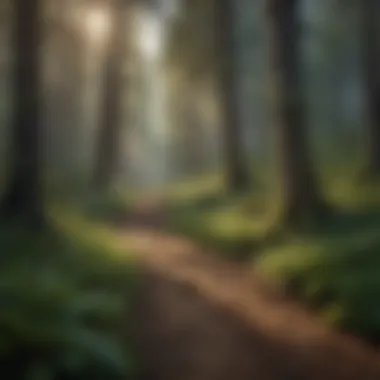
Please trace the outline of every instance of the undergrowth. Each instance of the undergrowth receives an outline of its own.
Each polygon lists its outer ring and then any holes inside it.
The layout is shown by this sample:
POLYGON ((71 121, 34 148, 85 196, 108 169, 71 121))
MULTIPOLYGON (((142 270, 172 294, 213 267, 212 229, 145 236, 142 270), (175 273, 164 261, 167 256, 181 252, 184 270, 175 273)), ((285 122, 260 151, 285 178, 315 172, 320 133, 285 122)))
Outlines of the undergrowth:
POLYGON ((329 175, 324 181, 325 197, 333 210, 328 220, 321 226, 316 226, 297 233, 286 233, 279 236, 270 233, 282 230, 275 224, 276 204, 272 194, 263 192, 253 192, 245 196, 235 197, 224 195, 220 186, 214 185, 200 191, 194 190, 195 186, 181 197, 177 195, 169 199, 172 213, 170 227, 171 231, 191 238, 230 259, 251 263, 292 295, 297 297, 307 307, 318 313, 339 329, 363 336, 375 344, 380 344, 380 240, 380 205, 379 186, 375 183, 370 183, 329 175))
POLYGON ((45 233, 37 235, 16 226, 0 226, 0 342, 1 368, 7 379, 40 380, 112 379, 116 380, 130 378, 136 371, 133 350, 126 336, 125 326, 128 321, 129 308, 138 280, 136 262, 126 253, 121 241, 102 225, 95 225, 77 214, 55 209, 49 217, 50 227, 45 233))

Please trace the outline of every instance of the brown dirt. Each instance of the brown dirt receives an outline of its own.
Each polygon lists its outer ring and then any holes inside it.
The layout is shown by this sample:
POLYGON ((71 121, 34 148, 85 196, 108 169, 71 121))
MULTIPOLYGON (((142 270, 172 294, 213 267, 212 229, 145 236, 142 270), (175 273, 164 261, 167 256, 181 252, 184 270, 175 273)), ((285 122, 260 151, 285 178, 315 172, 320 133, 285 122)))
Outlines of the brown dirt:
POLYGON ((204 254, 201 248, 188 241, 146 228, 128 228, 126 235, 128 246, 139 253, 144 270, 144 279, 134 306, 133 334, 143 370, 143 380, 374 380, 380 380, 380 354, 362 342, 336 333, 267 284, 258 274, 254 274, 241 265, 228 263, 204 254))

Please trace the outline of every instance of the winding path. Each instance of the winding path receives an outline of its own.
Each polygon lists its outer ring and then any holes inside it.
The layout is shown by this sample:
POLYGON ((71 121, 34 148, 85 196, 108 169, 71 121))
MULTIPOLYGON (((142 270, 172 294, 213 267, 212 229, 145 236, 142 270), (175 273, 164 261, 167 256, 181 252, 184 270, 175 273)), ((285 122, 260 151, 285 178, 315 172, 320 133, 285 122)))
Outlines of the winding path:
POLYGON ((130 226, 123 229, 129 247, 138 253, 143 267, 143 282, 134 306, 133 335, 144 372, 144 380, 341 380, 380 380, 380 354, 363 343, 336 333, 271 287, 258 275, 241 265, 229 263, 206 254, 200 247, 185 239, 171 236, 151 226, 145 226, 130 226))

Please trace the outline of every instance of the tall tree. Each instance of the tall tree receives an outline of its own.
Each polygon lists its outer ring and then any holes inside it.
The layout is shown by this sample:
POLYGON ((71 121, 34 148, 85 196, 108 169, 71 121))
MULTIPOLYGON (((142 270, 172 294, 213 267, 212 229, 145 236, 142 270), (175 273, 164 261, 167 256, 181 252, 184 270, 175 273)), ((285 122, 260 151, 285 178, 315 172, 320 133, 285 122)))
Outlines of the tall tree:
POLYGON ((376 0, 362 0, 360 4, 362 8, 362 37, 366 94, 368 117, 369 154, 368 171, 370 176, 380 176, 380 29, 379 25, 380 19, 379 15, 380 9, 380 3, 376 0))
POLYGON ((296 0, 268 0, 269 29, 271 40, 271 56, 272 74, 274 85, 274 98, 277 127, 276 133, 278 140, 283 179, 284 213, 284 222, 297 227, 308 219, 320 216, 324 209, 324 203, 319 192, 308 147, 305 114, 300 69, 301 56, 300 51, 299 18, 298 20, 300 2, 296 0))
POLYGON ((58 170, 62 176, 64 172, 66 180, 71 176, 83 173, 83 167, 84 129, 83 123, 84 117, 83 103, 86 80, 86 61, 89 51, 88 44, 90 39, 86 34, 87 30, 73 20, 73 4, 62 0, 49 0, 51 4, 57 6, 50 14, 50 23, 46 25, 45 62, 45 89, 46 97, 45 102, 46 148, 47 163, 46 168, 48 175, 58 170))
POLYGON ((41 81, 40 74, 41 64, 40 60, 41 34, 41 18, 42 5, 41 0, 13 0, 14 10, 12 41, 14 49, 13 84, 13 109, 11 139, 11 161, 10 176, 3 200, 2 210, 5 215, 17 217, 33 226, 40 226, 43 222, 43 209, 41 167, 40 159, 41 151, 41 122, 40 111, 41 81))
POLYGON ((242 139, 243 125, 240 117, 237 78, 236 41, 234 40, 236 17, 236 3, 232 0, 188 0, 183 3, 182 14, 174 24, 173 31, 170 35, 169 46, 169 63, 185 72, 190 81, 213 78, 216 83, 220 103, 223 145, 223 150, 226 163, 226 184, 230 191, 238 191, 246 189, 250 185, 249 163, 245 156, 242 145, 242 139))
POLYGON ((111 3, 111 31, 107 45, 104 68, 104 74, 102 86, 103 93, 102 98, 100 122, 100 127, 98 138, 94 178, 94 185, 99 189, 106 190, 112 183, 114 179, 118 168, 121 148, 120 142, 121 138, 122 126, 123 105, 122 98, 124 86, 124 82, 123 67, 125 62, 126 42, 126 37, 127 5, 127 0, 113 0, 111 3))
POLYGON ((242 141, 243 128, 239 106, 239 96, 236 42, 234 37, 235 33, 236 11, 236 2, 232 0, 220 0, 215 2, 215 35, 217 42, 217 55, 219 59, 217 66, 218 75, 217 80, 219 87, 219 94, 221 102, 221 119, 223 131, 224 149, 224 153, 226 161, 226 180, 229 190, 234 191, 246 190, 250 184, 250 177, 249 162, 245 156, 242 141))

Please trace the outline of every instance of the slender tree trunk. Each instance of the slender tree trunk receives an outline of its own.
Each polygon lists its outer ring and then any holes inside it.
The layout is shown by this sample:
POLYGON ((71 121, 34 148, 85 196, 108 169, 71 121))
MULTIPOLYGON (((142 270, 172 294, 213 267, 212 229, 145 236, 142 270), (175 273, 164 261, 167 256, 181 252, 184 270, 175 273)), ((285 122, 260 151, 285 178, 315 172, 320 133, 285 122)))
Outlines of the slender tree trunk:
POLYGON ((85 82, 85 78, 86 42, 82 35, 73 35, 70 30, 62 30, 61 40, 58 40, 62 63, 66 67, 61 69, 62 73, 66 78, 66 81, 59 90, 60 97, 56 116, 56 125, 61 125, 65 131, 61 131, 63 139, 60 144, 64 145, 62 154, 64 174, 66 178, 74 177, 77 182, 79 178, 79 174, 83 174, 83 161, 82 156, 84 128, 83 125, 83 102, 85 82))
POLYGON ((107 46, 105 61, 103 84, 103 94, 101 108, 100 128, 98 137, 96 161, 94 177, 94 183, 95 187, 101 190, 107 190, 112 184, 115 179, 118 169, 122 146, 121 142, 123 113, 124 109, 122 100, 124 87, 124 83, 123 66, 125 61, 126 43, 125 31, 126 15, 126 0, 114 0, 112 6, 112 31, 107 46))
POLYGON ((184 111, 183 115, 184 125, 182 135, 183 140, 180 145, 180 150, 184 158, 183 170, 188 174, 195 175, 200 175, 204 170, 205 164, 204 155, 205 151, 204 132, 204 128, 201 124, 199 112, 200 112, 197 102, 199 99, 201 87, 194 78, 191 83, 188 83, 182 99, 184 102, 184 111))
POLYGON ((271 59, 274 84, 274 100, 277 119, 277 134, 283 178, 284 214, 284 222, 290 225, 297 226, 320 215, 324 208, 314 175, 311 158, 307 144, 306 127, 303 99, 304 95, 302 90, 300 73, 299 26, 297 17, 299 1, 295 0, 268 0, 271 38, 271 59))
POLYGON ((379 25, 380 19, 379 15, 380 9, 380 5, 378 0, 362 0, 362 29, 363 55, 366 93, 367 97, 368 127, 368 147, 369 151, 368 164, 368 174, 371 178, 380 176, 380 29, 379 25))
POLYGON ((237 55, 234 37, 235 13, 236 5, 234 0, 220 0, 215 2, 216 20, 216 28, 215 33, 217 41, 217 48, 219 60, 218 75, 219 94, 221 101, 222 120, 224 147, 224 154, 226 162, 226 182, 229 190, 233 192, 245 190, 250 186, 250 167, 249 162, 245 155, 242 142, 243 136, 243 127, 239 107, 239 88, 237 75, 238 71, 236 59, 237 55))
POLYGON ((40 59, 41 35, 41 24, 40 20, 41 12, 41 2, 37 0, 13 0, 14 9, 13 32, 13 42, 15 58, 13 77, 13 115, 11 141, 11 167, 9 184, 3 199, 2 210, 5 215, 15 217, 27 222, 32 226, 37 226, 43 224, 43 209, 41 169, 40 156, 42 152, 41 145, 41 140, 40 93, 41 82, 40 73, 41 64, 40 59))

